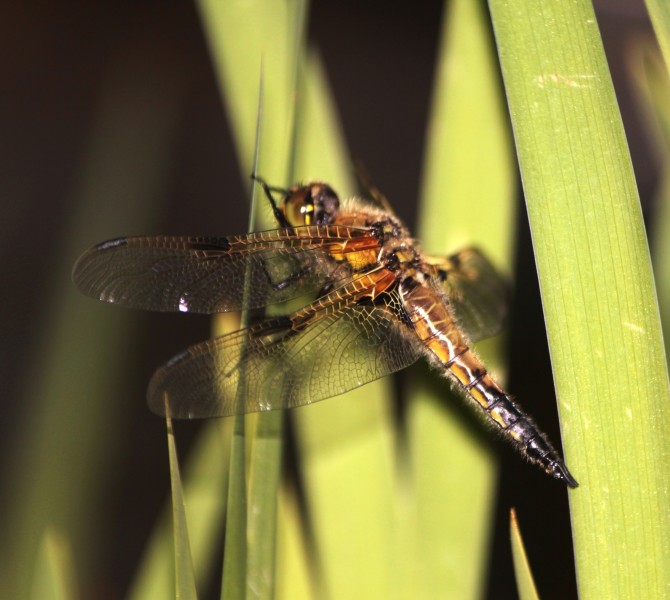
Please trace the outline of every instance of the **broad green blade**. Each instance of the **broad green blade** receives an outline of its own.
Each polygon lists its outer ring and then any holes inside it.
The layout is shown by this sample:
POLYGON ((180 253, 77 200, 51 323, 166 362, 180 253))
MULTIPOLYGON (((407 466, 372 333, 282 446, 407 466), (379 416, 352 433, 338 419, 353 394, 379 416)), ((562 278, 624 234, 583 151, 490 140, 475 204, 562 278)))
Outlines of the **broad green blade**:
POLYGON ((537 263, 567 461, 581 487, 570 493, 578 586, 581 598, 661 598, 670 590, 670 452, 670 402, 667 371, 647 241, 627 145, 592 5, 585 1, 541 3, 525 0, 490 0, 490 5, 515 135, 537 263))
POLYGON ((522 537, 515 510, 511 508, 510 515, 510 531, 511 545, 516 581, 520 600, 539 600, 539 598, 528 559, 522 537))
POLYGON ((500 84, 498 67, 487 13, 482 5, 464 0, 453 0, 445 13, 428 131, 418 229, 423 249, 430 253, 452 253, 475 243, 504 272, 510 272, 514 238, 514 212, 516 188, 516 165, 511 154, 513 150, 508 116, 500 84), (440 218, 436 218, 435 211, 442 211, 440 218))
POLYGON ((277 564, 276 599, 281 600, 311 600, 322 596, 316 594, 312 571, 314 566, 310 556, 304 522, 300 513, 300 506, 295 493, 287 484, 281 486, 278 505, 277 564))
MULTIPOLYGON (((479 3, 462 0, 454 0, 445 15, 430 122, 417 236, 426 252, 442 256, 472 245, 481 247, 500 268, 510 271, 515 191, 515 169, 510 156, 511 142, 485 10, 479 3)), ((448 384, 423 368, 413 372, 414 391, 408 410, 409 426, 409 445, 416 484, 418 553, 416 563, 420 598, 479 598, 483 591, 492 513, 491 505, 495 498, 495 468, 488 449, 450 406, 464 402, 461 394, 452 390, 448 384)), ((491 340, 484 356, 498 374, 504 373, 500 340, 491 340)))
POLYGON ((232 127, 243 178, 247 180, 251 173, 254 154, 259 80, 262 65, 265 97, 263 136, 260 150, 262 177, 276 185, 285 185, 286 171, 291 152, 293 122, 289 116, 293 109, 293 82, 295 75, 294 55, 301 25, 299 14, 304 9, 302 1, 265 0, 261 2, 200 0, 198 4, 225 106, 232 127))
POLYGON ((46 530, 38 554, 32 581, 32 588, 29 598, 33 600, 71 600, 78 597, 74 579, 71 551, 67 542, 52 530, 46 530))
POLYGON ((183 492, 172 423, 169 415, 166 420, 171 483, 172 489, 172 503, 174 538, 175 588, 175 597, 180 600, 197 600, 197 595, 195 583, 195 576, 191 554, 186 517, 183 492))
MULTIPOLYGON (((322 572, 324 598, 393 598, 394 516, 394 458, 395 434, 392 420, 390 382, 382 380, 337 397, 294 411, 303 479, 317 555, 322 572)), ((296 176, 297 180, 318 179, 330 182, 342 198, 350 195, 353 190, 341 133, 319 59, 313 53, 305 63, 301 78, 303 83, 296 141, 296 176)))

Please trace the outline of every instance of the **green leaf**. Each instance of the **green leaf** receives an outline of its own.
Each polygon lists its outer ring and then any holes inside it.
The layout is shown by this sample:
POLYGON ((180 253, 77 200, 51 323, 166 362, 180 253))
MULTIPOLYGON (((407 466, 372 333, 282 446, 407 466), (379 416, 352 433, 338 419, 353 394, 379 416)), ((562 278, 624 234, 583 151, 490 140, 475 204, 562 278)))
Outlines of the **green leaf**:
POLYGON ((520 600, 539 600, 535 584, 525 548, 515 510, 511 508, 510 513, 510 534, 514 568, 519 596, 520 600))
POLYGON ((287 483, 280 487, 277 541, 277 570, 276 597, 280 600, 310 600, 323 596, 316 594, 313 569, 314 565, 310 555, 304 521, 300 513, 301 508, 295 493, 287 483))
POLYGON ((234 600, 238 598, 244 598, 246 594, 247 572, 247 499, 245 469, 245 416, 235 416, 234 421, 230 457, 229 481, 226 518, 226 532, 224 548, 224 556, 222 576, 222 600, 234 600))
MULTIPOLYGON (((651 251, 661 319, 665 331, 669 331, 670 323, 670 238, 667 234, 670 229, 670 77, 655 44, 646 41, 631 47, 628 57, 628 66, 639 93, 640 107, 647 122, 648 131, 652 134, 661 167, 661 175, 654 202, 655 212, 649 226, 652 245, 651 251)), ((666 357, 669 351, 670 336, 665 336, 666 357)))
POLYGON ((646 4, 652 24, 666 64, 666 69, 670 71, 670 4, 663 0, 646 0, 646 4))
MULTIPOLYGON (((444 255, 471 245, 479 246, 504 270, 510 270, 513 229, 513 210, 515 195, 515 170, 510 156, 511 142, 486 15, 481 5, 465 0, 455 0, 445 14, 430 124, 419 220, 418 236, 425 251, 444 255)), ((444 380, 435 381, 425 369, 414 371, 412 396, 408 409, 409 445, 416 488, 418 553, 416 560, 420 597, 476 598, 481 596, 485 580, 486 548, 489 541, 495 491, 494 463, 486 445, 482 443, 482 431, 472 432, 450 405, 463 403, 462 394, 451 390, 444 380)), ((493 339, 484 354, 488 364, 502 374, 501 342, 493 339)))
MULTIPOLYGON (((323 596, 333 598, 390 598, 394 592, 391 576, 394 563, 394 455, 395 438, 388 380, 381 380, 337 397, 293 411, 299 448, 299 457, 315 544, 323 579, 323 596), (363 553, 351 549, 371 548, 363 553)), ((300 107, 296 139, 296 179, 316 178, 330 182, 343 198, 353 191, 341 132, 329 95, 321 64, 314 54, 306 60, 301 76, 300 107)))
POLYGON ((578 583, 581 598, 662 598, 670 587, 670 546, 666 543, 670 524, 670 436, 670 408, 667 370, 647 242, 627 146, 593 10, 589 1, 535 3, 528 0, 491 0, 490 5, 512 120, 534 244, 567 460, 581 487, 570 494, 578 583))
POLYGON ((232 127, 243 179, 247 182, 251 171, 254 153, 259 81, 262 65, 265 99, 264 129, 260 151, 262 176, 276 185, 284 185, 292 152, 293 134, 293 121, 291 117, 294 99, 295 57, 302 35, 302 16, 305 4, 300 0, 285 2, 281 0, 265 0, 261 2, 200 0, 198 4, 225 106, 232 127))
MULTIPOLYGON (((298 54, 303 44, 305 4, 300 1, 291 2, 271 1, 255 4, 240 2, 223 3, 201 0, 200 7, 221 86, 232 124, 243 174, 246 178, 252 172, 260 174, 274 185, 286 185, 293 177, 289 172, 294 154, 294 92, 296 83, 298 54), (255 115, 248 107, 258 105, 258 82, 262 72, 261 96, 262 108, 255 115)), ((223 598, 238 598, 244 593, 256 598, 270 598, 274 596, 277 502, 281 464, 283 414, 278 412, 250 418, 246 434, 241 416, 236 419, 232 455, 223 582, 223 598), (251 442, 248 479, 244 475, 245 438, 251 442)), ((261 226, 270 226, 267 221, 261 226)))
POLYGON ((183 492, 172 423, 169 415, 166 420, 171 484, 172 488, 172 497, 174 541, 175 583, 176 598, 182 600, 197 599, 197 595, 195 583, 195 576, 191 554, 186 517, 183 492))
POLYGON ((258 415, 257 424, 253 440, 249 478, 248 523, 247 588, 253 591, 251 597, 273 599, 275 584, 275 561, 277 526, 277 505, 281 471, 283 436, 282 437, 284 413, 280 410, 258 415))
POLYGON ((74 580, 71 551, 65 539, 51 529, 45 532, 40 546, 32 582, 32 588, 30 596, 31 600, 69 600, 77 597, 74 580))
MULTIPOLYGON (((219 566, 216 545, 221 537, 226 506, 226 498, 222 491, 227 489, 229 457, 233 423, 232 419, 211 420, 205 424, 195 446, 190 452, 184 470, 184 493, 191 551, 198 585, 203 585, 212 580, 211 572, 214 565, 219 566)), ((170 502, 158 521, 127 597, 131 600, 161 600, 175 595, 174 585, 175 581, 173 547, 172 503, 170 502)))

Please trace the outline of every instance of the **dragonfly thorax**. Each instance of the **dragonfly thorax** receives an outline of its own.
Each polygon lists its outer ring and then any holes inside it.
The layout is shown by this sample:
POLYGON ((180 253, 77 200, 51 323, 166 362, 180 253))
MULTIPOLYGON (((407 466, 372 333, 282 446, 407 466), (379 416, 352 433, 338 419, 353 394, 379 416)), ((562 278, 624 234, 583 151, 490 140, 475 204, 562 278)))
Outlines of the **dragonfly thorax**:
POLYGON ((394 272, 402 271, 404 272, 413 271, 420 265, 421 261, 420 254, 416 248, 403 237, 390 237, 385 240, 383 244, 378 257, 378 261, 388 269, 394 272))
POLYGON ((327 225, 332 224, 339 210, 339 200, 337 195, 331 187, 326 184, 318 182, 314 182, 304 186, 292 186, 283 200, 282 210, 287 220, 292 226, 311 225, 327 225))

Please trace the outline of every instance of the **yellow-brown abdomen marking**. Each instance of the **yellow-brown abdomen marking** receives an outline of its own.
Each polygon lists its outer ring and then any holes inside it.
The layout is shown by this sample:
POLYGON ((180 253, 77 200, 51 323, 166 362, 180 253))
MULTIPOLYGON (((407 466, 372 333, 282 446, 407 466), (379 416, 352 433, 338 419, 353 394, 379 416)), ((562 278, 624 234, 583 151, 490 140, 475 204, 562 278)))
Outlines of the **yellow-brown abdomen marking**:
POLYGON ((529 418, 489 375, 480 360, 474 355, 450 314, 447 304, 438 297, 439 293, 424 287, 408 285, 402 291, 405 306, 409 308, 408 315, 418 339, 430 350, 433 364, 447 370, 463 387, 465 391, 530 461, 537 463, 553 476, 573 487, 578 485, 547 439, 529 418))
POLYGON ((410 316, 416 333, 438 361, 455 377, 469 395, 501 429, 507 430, 513 439, 520 441, 522 436, 512 427, 522 416, 503 390, 488 373, 485 367, 471 350, 445 306, 424 293, 413 297, 415 310, 410 316))

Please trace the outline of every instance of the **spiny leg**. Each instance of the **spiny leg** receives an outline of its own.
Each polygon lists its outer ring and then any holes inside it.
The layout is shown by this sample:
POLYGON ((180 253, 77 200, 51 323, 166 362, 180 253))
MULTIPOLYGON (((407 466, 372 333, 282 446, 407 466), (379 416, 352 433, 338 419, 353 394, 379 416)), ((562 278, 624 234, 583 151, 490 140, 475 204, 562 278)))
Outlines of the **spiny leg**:
POLYGON ((282 194, 282 196, 286 197, 290 194, 287 189, 276 186, 270 186, 261 177, 254 173, 251 174, 251 179, 259 184, 262 188, 271 206, 275 218, 280 226, 284 228, 291 229, 291 225, 284 214, 278 206, 272 192, 282 194))

